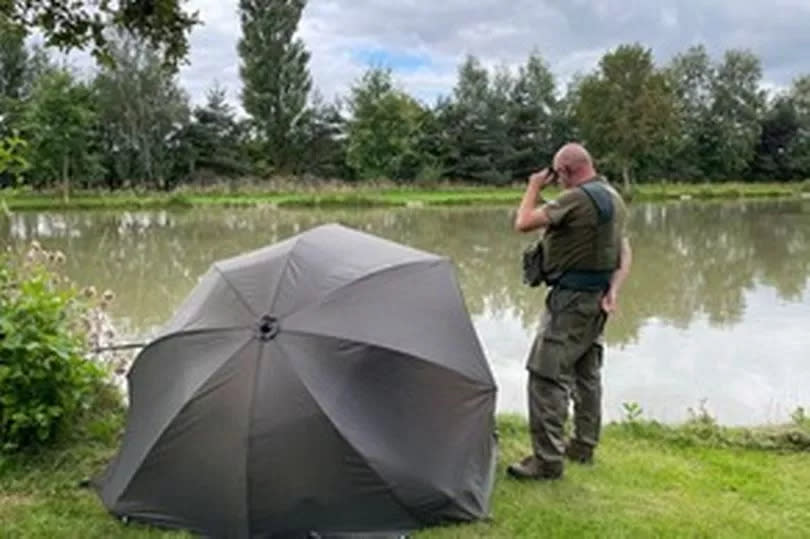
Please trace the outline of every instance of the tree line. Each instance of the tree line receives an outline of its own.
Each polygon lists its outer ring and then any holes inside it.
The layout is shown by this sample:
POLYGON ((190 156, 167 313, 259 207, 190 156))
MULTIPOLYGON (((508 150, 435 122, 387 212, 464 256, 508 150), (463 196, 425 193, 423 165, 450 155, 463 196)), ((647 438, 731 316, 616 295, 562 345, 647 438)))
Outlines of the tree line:
POLYGON ((389 68, 372 65, 344 95, 327 102, 314 86, 309 69, 310 54, 296 33, 306 0, 238 0, 241 31, 237 46, 243 88, 239 98, 247 117, 238 116, 221 87, 213 82, 203 105, 192 107, 187 93, 178 83, 176 66, 165 59, 187 54, 183 43, 161 44, 154 35, 140 36, 126 27, 105 31, 94 74, 82 77, 56 62, 47 48, 27 46, 26 29, 0 13, 0 185, 26 185, 36 188, 144 188, 163 189, 231 178, 289 175, 356 181, 384 179, 410 183, 446 180, 501 185, 523 180, 530 172, 548 163, 557 147, 568 140, 582 140, 594 152, 601 170, 628 189, 633 183, 676 181, 790 181, 810 178, 810 75, 797 76, 788 88, 769 95, 764 88, 761 60, 748 50, 730 50, 713 59, 702 45, 690 47, 662 65, 655 64, 651 50, 638 43, 622 44, 607 52, 594 70, 560 84, 539 52, 533 51, 519 68, 486 68, 478 58, 468 55, 459 67, 452 92, 427 105, 401 89, 389 68))

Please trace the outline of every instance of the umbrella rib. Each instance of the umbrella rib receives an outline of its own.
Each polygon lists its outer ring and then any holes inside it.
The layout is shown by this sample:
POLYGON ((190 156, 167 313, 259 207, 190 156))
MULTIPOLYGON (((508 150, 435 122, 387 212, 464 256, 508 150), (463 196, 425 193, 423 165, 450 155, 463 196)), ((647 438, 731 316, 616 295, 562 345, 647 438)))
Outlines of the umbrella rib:
POLYGON ((213 267, 228 286, 232 291, 236 297, 242 304, 252 316, 258 318, 259 314, 254 312, 250 305, 248 304, 238 290, 229 280, 224 272, 219 268, 217 264, 214 264, 213 267))
POLYGON ((246 326, 230 326, 206 328, 187 329, 169 333, 162 335, 147 343, 143 346, 139 355, 143 354, 148 350, 166 340, 171 339, 208 333, 224 333, 234 331, 243 331, 251 328, 250 326, 246 326))
POLYGON ((413 519, 415 523, 421 523, 422 521, 403 501, 380 473, 368 460, 367 456, 347 438, 342 434, 333 420, 314 394, 304 379, 300 375, 293 361, 291 361, 283 346, 279 345, 277 348, 295 373, 297 378, 315 404, 320 410, 333 428, 337 436, 347 444, 358 455, 363 458, 368 467, 380 481, 393 500, 413 519))
POLYGON ((250 492, 250 468, 251 440, 252 426, 255 410, 256 391, 260 380, 260 374, 262 367, 262 357, 265 351, 265 347, 260 346, 257 355, 254 372, 254 379, 252 387, 252 392, 250 396, 249 412, 247 432, 245 436, 245 460, 244 464, 245 476, 245 510, 248 532, 249 536, 252 531, 251 499, 250 492))
POLYGON ((268 306, 267 307, 267 313, 271 313, 277 299, 279 291, 281 287, 280 285, 289 267, 290 262, 294 254, 295 248, 299 245, 297 244, 301 241, 300 237, 295 240, 295 242, 290 248, 287 254, 282 271, 279 275, 279 279, 268 306))
POLYGON ((409 351, 382 344, 370 342, 362 342, 353 338, 343 336, 320 333, 303 329, 288 329, 284 328, 284 333, 289 334, 294 334, 302 336, 309 336, 339 340, 361 344, 366 344, 384 350, 405 355, 419 361, 461 377, 477 386, 483 386, 489 391, 496 391, 495 387, 490 387, 488 383, 478 380, 467 374, 456 370, 444 365, 433 362, 426 358, 409 351))

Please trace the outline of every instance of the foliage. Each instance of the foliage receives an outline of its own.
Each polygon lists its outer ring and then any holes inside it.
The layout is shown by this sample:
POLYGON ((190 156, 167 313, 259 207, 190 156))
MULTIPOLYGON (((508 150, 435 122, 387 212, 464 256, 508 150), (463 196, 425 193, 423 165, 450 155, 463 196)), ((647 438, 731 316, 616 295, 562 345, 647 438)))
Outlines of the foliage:
POLYGON ((426 113, 419 104, 408 95, 394 87, 390 70, 380 69, 371 69, 364 74, 361 81, 352 88, 349 106, 352 118, 348 125, 347 163, 352 167, 361 180, 385 178, 397 180, 412 179, 422 167, 418 151, 419 135, 426 113))
POLYGON ((5 20, 14 31, 23 33, 42 32, 47 45, 56 47, 62 50, 83 49, 90 45, 93 56, 100 62, 109 64, 112 60, 105 30, 111 27, 137 34, 156 48, 164 49, 164 64, 173 68, 189 53, 187 35, 199 21, 197 12, 187 13, 181 7, 185 0, 119 0, 115 2, 108 0, 89 1, 75 0, 24 0, 0 2, 0 20, 5 20))
POLYGON ((762 71, 759 59, 752 54, 744 51, 730 50, 725 53, 724 62, 717 67, 712 83, 712 101, 706 123, 705 137, 701 142, 701 156, 706 166, 706 170, 723 177, 740 177, 753 156, 755 147, 760 135, 761 128, 759 122, 764 105, 765 95, 759 87, 762 71))
POLYGON ((597 72, 585 77, 579 86, 575 108, 576 119, 582 130, 583 138, 596 155, 600 155, 621 172, 625 189, 629 189, 633 170, 638 167, 640 158, 649 157, 673 135, 675 114, 673 93, 666 76, 655 67, 650 50, 637 45, 622 45, 602 58, 597 72))
POLYGON ((760 139, 756 147, 750 173, 754 177, 767 177, 782 180, 789 180, 794 174, 793 167, 798 160, 791 158, 790 150, 795 148, 794 142, 799 134, 800 125, 794 104, 787 98, 780 96, 773 103, 762 119, 760 139))
POLYGON ((84 355, 91 326, 88 318, 94 307, 87 301, 54 270, 53 266, 65 262, 61 252, 48 253, 34 243, 24 259, 9 252, 0 257, 0 390, 0 451, 28 450, 52 444, 65 434, 79 414, 89 406, 91 395, 98 391, 105 379, 106 373, 99 363, 90 361, 84 355))
POLYGON ((796 178, 810 179, 810 75, 805 75, 796 79, 787 93, 787 99, 796 113, 797 129, 795 134, 783 150, 787 157, 788 166, 791 171, 791 177, 796 178))
POLYGON ((505 144, 507 129, 504 116, 499 114, 498 108, 509 89, 510 81, 502 69, 497 84, 490 80, 490 75, 477 58, 469 55, 458 69, 458 80, 453 92, 453 100, 442 103, 439 119, 446 137, 445 145, 449 149, 447 161, 451 176, 461 179, 498 184, 506 183, 511 179, 509 173, 504 170, 505 158, 511 157, 505 144))
POLYGON ((510 161, 512 177, 526 177, 538 168, 539 163, 550 163, 553 156, 553 151, 567 141, 568 137, 563 136, 563 126, 554 124, 560 122, 560 105, 555 97, 555 80, 548 66, 538 53, 530 56, 525 66, 520 67, 509 96, 507 117, 508 137, 514 152, 510 161))
POLYGON ((305 0, 244 0, 238 5, 243 29, 239 47, 244 119, 221 86, 210 87, 207 102, 192 107, 173 70, 164 65, 161 49, 139 34, 111 29, 105 33, 105 48, 113 63, 99 63, 97 71, 85 80, 53 63, 47 50, 26 47, 19 32, 3 32, 0 38, 0 138, 31 166, 15 161, 14 171, 0 174, 0 188, 21 184, 48 192, 58 184, 64 190, 190 189, 226 181, 232 187, 249 180, 258 186, 271 184, 273 177, 287 176, 306 186, 318 179, 371 182, 386 178, 427 187, 446 181, 501 186, 524 182, 528 174, 548 164, 557 149, 568 140, 584 141, 596 158, 599 171, 613 181, 624 181, 624 195, 633 197, 639 183, 726 183, 730 194, 740 189, 731 182, 799 181, 810 179, 810 75, 797 76, 790 87, 768 95, 763 91, 761 61, 748 51, 732 49, 713 59, 702 45, 691 46, 664 65, 655 64, 650 50, 638 44, 624 44, 606 52, 596 69, 557 82, 543 57, 535 51, 518 67, 488 66, 472 55, 459 65, 453 90, 429 105, 406 92, 385 66, 371 67, 346 93, 327 100, 311 85, 308 50, 296 35, 305 0))
POLYGON ((25 33, 15 28, 0 16, 0 96, 6 99, 17 99, 21 97, 28 61, 28 52, 25 46, 25 33))
POLYGON ((24 154, 28 144, 16 134, 4 139, 0 139, 0 176, 6 173, 11 174, 19 183, 21 174, 29 168, 30 164, 26 159, 24 154))
POLYGON ((208 90, 206 105, 194 109, 191 121, 179 137, 184 147, 181 153, 187 155, 189 160, 187 173, 193 177, 197 171, 205 170, 217 175, 232 176, 247 174, 251 172, 243 143, 245 133, 245 124, 237 121, 231 107, 227 102, 225 90, 217 84, 208 90))
POLYGON ((325 102, 319 92, 315 91, 310 104, 303 116, 296 131, 295 147, 300 148, 298 161, 294 173, 299 174, 311 174, 317 177, 333 179, 338 178, 348 179, 352 177, 352 172, 347 159, 346 121, 342 114, 343 106, 341 102, 337 100, 331 103, 325 102))
POLYGON ((102 68, 93 82, 99 125, 99 144, 107 171, 107 182, 110 187, 121 187, 137 180, 154 188, 169 188, 184 171, 180 166, 189 162, 188 154, 182 151, 185 147, 180 138, 188 121, 189 111, 187 95, 179 87, 175 76, 164 68, 156 51, 146 43, 127 35, 122 35, 109 43, 110 53, 115 60, 114 66, 102 68))
POLYGON ((810 432, 810 417, 804 407, 797 407, 797 409, 791 414, 791 418, 795 424, 799 427, 804 429, 810 432))
POLYGON ((624 413, 624 421, 631 423, 637 422, 643 414, 643 410, 640 405, 636 402, 626 402, 622 405, 624 413))
POLYGON ((91 131, 95 121, 95 112, 92 107, 91 89, 84 84, 76 82, 68 71, 54 70, 42 76, 33 91, 25 111, 24 120, 24 136, 29 142, 29 161, 35 165, 34 176, 42 186, 51 178, 61 178, 64 197, 68 199, 70 179, 76 176, 93 177, 96 166, 96 157, 90 149, 91 131))
POLYGON ((240 72, 243 82, 242 102, 245 110, 251 115, 263 138, 273 166, 279 171, 288 173, 297 159, 297 149, 293 143, 307 104, 307 98, 312 84, 308 69, 309 55, 301 39, 294 37, 306 0, 239 0, 239 10, 243 34, 238 44, 238 52, 241 59, 240 72))

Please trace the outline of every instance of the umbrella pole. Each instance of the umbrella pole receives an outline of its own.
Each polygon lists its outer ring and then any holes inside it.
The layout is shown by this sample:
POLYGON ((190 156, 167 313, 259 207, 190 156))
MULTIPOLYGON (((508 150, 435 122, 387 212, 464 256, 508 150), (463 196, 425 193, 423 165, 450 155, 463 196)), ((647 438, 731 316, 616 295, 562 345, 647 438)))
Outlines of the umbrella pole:
POLYGON ((132 349, 143 348, 148 345, 146 343, 129 343, 125 344, 121 344, 95 348, 91 351, 94 353, 98 353, 112 351, 116 351, 132 349))

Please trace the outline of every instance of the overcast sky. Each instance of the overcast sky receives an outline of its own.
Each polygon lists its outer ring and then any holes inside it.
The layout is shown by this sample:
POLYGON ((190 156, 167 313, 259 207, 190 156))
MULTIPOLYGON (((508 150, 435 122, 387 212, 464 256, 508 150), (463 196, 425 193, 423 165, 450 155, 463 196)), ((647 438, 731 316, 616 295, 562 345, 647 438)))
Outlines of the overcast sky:
MULTIPOLYGON (((328 99, 344 92, 372 61, 390 66, 401 85, 415 96, 432 103, 437 95, 451 91, 459 63, 467 53, 475 54, 487 64, 520 65, 534 48, 542 54, 563 86, 574 72, 592 70, 603 53, 621 43, 637 41, 651 48, 659 64, 693 44, 703 43, 715 58, 728 48, 749 48, 762 59, 766 86, 787 86, 796 75, 810 72, 810 0, 445 0, 309 0, 298 31, 312 55, 310 66, 316 88, 328 99)), ((230 100, 237 102, 240 86, 236 45, 240 32, 236 0, 191 0, 188 6, 199 11, 205 26, 196 27, 191 39, 190 65, 182 70, 182 83, 197 103, 216 79, 228 90, 230 100)))

